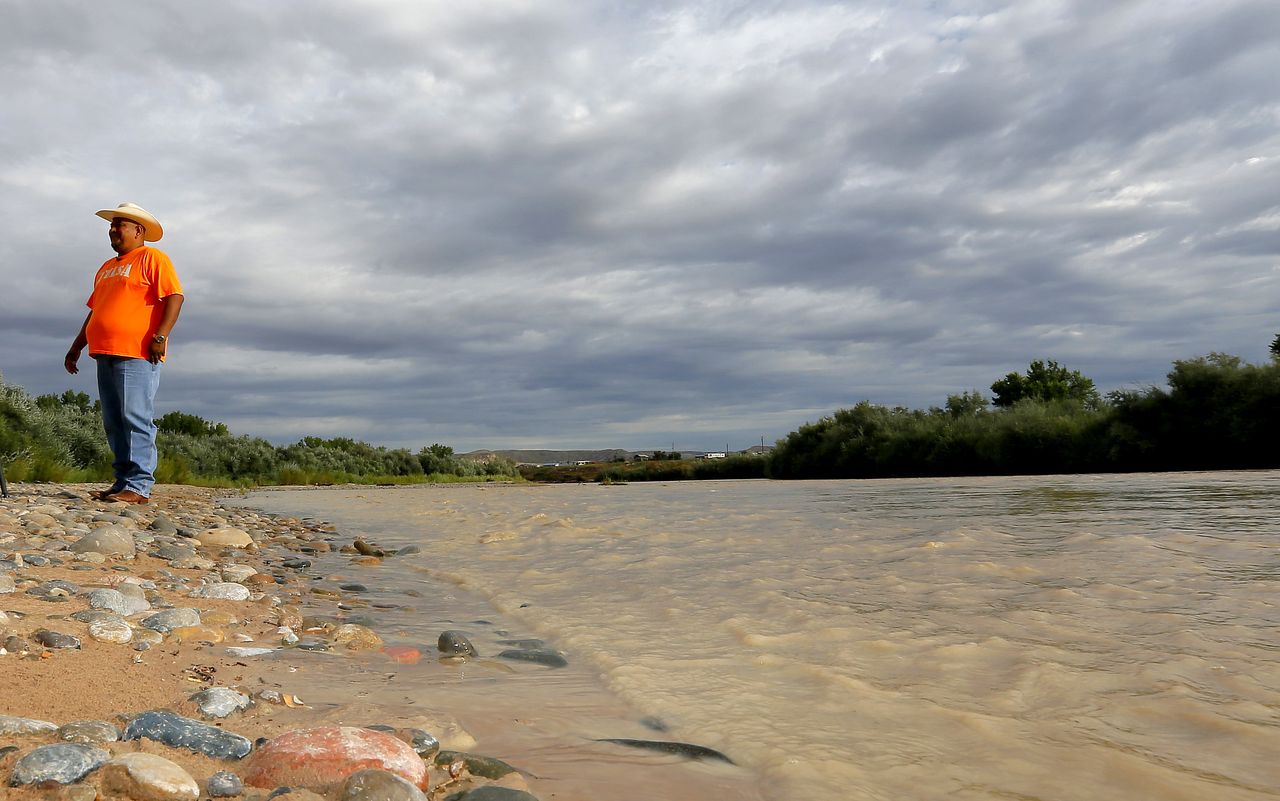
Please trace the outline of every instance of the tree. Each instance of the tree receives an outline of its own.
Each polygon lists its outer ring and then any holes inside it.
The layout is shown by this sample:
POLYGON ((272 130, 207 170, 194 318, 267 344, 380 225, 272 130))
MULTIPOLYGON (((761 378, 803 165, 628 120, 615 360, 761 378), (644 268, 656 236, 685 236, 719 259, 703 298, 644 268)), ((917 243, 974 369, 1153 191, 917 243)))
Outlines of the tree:
POLYGON ((1079 403, 1083 408, 1096 409, 1101 405, 1101 400, 1093 381, 1078 371, 1071 371, 1052 360, 1036 360, 1031 362, 1025 375, 1012 372, 990 385, 994 396, 992 402, 996 407, 1007 408, 1024 399, 1032 399, 1041 401, 1070 400, 1079 403))
POLYGON ((972 417, 986 410, 988 403, 987 399, 978 391, 974 390, 948 396, 945 405, 946 412, 953 418, 972 417))
POLYGON ((1269 348, 1273 361, 1280 362, 1280 334, 1277 334, 1273 340, 1269 348))

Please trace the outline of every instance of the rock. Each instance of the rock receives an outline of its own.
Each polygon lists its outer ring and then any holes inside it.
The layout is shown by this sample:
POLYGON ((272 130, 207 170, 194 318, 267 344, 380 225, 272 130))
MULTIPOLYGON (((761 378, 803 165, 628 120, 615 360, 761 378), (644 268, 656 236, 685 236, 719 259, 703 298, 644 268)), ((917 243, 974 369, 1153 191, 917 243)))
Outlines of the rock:
POLYGON ((16 588, 14 577, 6 575, 0 575, 0 594, 10 594, 15 592, 16 588))
POLYGON ((180 747, 215 758, 228 759, 241 759, 251 751, 253 745, 247 738, 165 710, 152 710, 137 716, 126 727, 122 740, 132 740, 142 738, 152 739, 173 747, 180 747))
POLYGON ((345 647, 349 650, 361 651, 366 650, 376 650, 382 648, 383 644, 381 637, 369 628, 354 624, 345 624, 338 627, 334 633, 334 642, 345 647))
POLYGON ((285 560, 281 563, 282 567, 293 569, 304 569, 311 566, 311 561, 303 558, 290 558, 285 560))
POLYGON ((46 783, 69 784, 75 783, 105 763, 111 757, 108 751, 87 745, 71 743, 60 743, 38 747, 22 757, 14 765, 10 781, 11 786, 46 783))
POLYGON ((600 738, 595 742, 605 742, 640 749, 674 754, 696 760, 706 759, 724 762, 730 764, 736 764, 729 757, 718 751, 707 747, 681 742, 644 740, 627 738, 600 738))
POLYGON ((169 637, 178 643, 191 642, 217 644, 225 641, 225 632, 215 627, 200 625, 198 626, 188 626, 175 628, 169 632, 169 637))
POLYGON ((510 660, 531 662, 553 668, 561 668, 567 666, 568 662, 563 656, 554 650, 542 648, 533 649, 511 649, 500 652, 497 657, 510 660))
POLYGON ((273 653, 276 649, 272 648, 232 646, 225 648, 225 655, 237 658, 246 658, 264 656, 273 653))
POLYGON ((34 596, 43 600, 64 601, 69 598, 80 593, 80 587, 73 583, 61 580, 54 580, 41 583, 26 590, 26 594, 34 596))
POLYGON ((446 796, 445 801, 538 801, 537 797, 525 791, 495 786, 486 786, 466 790, 446 796))
POLYGON ((109 525, 93 531, 78 540, 70 546, 69 550, 75 553, 97 552, 106 555, 122 556, 131 559, 136 555, 136 547, 133 534, 122 526, 116 525, 109 525))
POLYGON ((32 640, 49 649, 80 649, 82 644, 80 639, 71 635, 47 629, 38 629, 32 636, 32 640))
POLYGON ((198 692, 188 699, 196 703, 202 715, 211 718, 225 718, 237 711, 245 710, 253 703, 248 696, 234 690, 226 688, 214 687, 198 692))
POLYGON ((446 630, 439 635, 437 646, 440 652, 452 656, 476 656, 476 650, 465 634, 459 631, 451 630, 446 630))
POLYGON ((199 534, 195 539, 200 545, 208 547, 221 547, 244 548, 253 544, 253 539, 247 532, 242 529, 231 527, 209 529, 199 534))
POLYGON ((34 735, 58 731, 58 725, 47 721, 17 717, 5 715, 0 715, 0 735, 8 736, 19 735, 34 735))
POLYGON ((298 784, 323 793, 339 785, 349 776, 367 768, 376 768, 394 773, 420 788, 426 788, 427 778, 425 763, 410 746, 390 734, 352 727, 328 726, 289 732, 270 740, 255 751, 243 772, 245 783, 256 788, 298 784))
POLYGON ((381 557, 385 556, 385 552, 381 549, 375 547, 360 539, 356 539, 353 544, 354 549, 360 554, 366 556, 381 557))
POLYGON ((154 555, 158 558, 169 562, 185 560, 196 557, 197 553, 195 548, 185 545, 169 544, 157 548, 154 555))
POLYGON ((243 794, 244 786, 238 775, 225 771, 221 771, 211 775, 206 784, 206 792, 211 798, 233 797, 243 794))
POLYGON ((350 775, 342 785, 337 795, 338 801, 427 801, 427 797, 419 788, 397 775, 383 770, 373 769, 366 769, 350 775))
POLYGON ((191 775, 177 764, 158 755, 142 752, 123 754, 112 759, 102 767, 101 789, 108 794, 119 794, 136 801, 197 801, 199 794, 199 786, 191 775))
POLYGON ((176 525, 168 517, 161 513, 156 515, 148 527, 149 530, 163 534, 176 535, 178 530, 176 525))
POLYGON ((473 775, 495 780, 512 773, 519 772, 516 768, 500 760, 480 755, 448 750, 441 750, 434 756, 434 764, 438 766, 447 766, 458 761, 462 761, 468 772, 473 775))
POLYGON ((403 728, 396 731, 396 735, 410 744, 422 759, 431 759, 440 749, 440 744, 437 738, 425 731, 415 728, 403 728))
POLYGON ((411 646, 386 646, 382 650, 391 660, 399 664, 417 664, 421 658, 421 653, 418 648, 411 646))
POLYGON ((138 610, 131 610, 124 594, 115 589, 95 589, 89 593, 88 600, 90 609, 111 611, 123 617, 138 610))
POLYGON ((251 576, 255 575, 259 572, 254 568, 247 565, 233 564, 229 564, 220 566, 220 570, 223 581, 240 583, 245 581, 251 576))
POLYGON ((397 556, 403 556, 417 554, 421 552, 421 548, 416 545, 409 545, 395 551, 392 555, 397 556))
POLYGON ((198 598, 232 600, 239 601, 248 600, 251 594, 249 589, 241 584, 230 582, 216 582, 198 588, 192 592, 190 597, 198 598))
POLYGON ((267 801, 328 801, 324 797, 305 788, 284 786, 276 788, 266 796, 267 801))
POLYGON ((57 730, 57 736, 63 741, 86 744, 100 744, 118 741, 120 737, 119 730, 113 725, 104 721, 85 720, 72 722, 64 725, 57 730))
POLYGON ((199 611, 193 608, 177 608, 161 611, 146 618, 141 621, 142 627, 163 633, 167 633, 175 628, 187 626, 198 626, 201 622, 199 611))
POLYGON ((122 644, 130 642, 133 637, 133 629, 124 621, 120 619, 114 620, 107 619, 95 621, 89 624, 88 629, 89 634, 95 641, 122 644))

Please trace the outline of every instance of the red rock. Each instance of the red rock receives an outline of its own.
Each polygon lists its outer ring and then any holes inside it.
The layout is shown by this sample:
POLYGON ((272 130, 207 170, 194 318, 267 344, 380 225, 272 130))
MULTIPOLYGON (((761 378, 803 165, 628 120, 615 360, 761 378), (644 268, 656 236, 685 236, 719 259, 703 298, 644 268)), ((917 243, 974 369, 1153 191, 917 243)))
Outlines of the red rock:
POLYGON ((340 785, 348 776, 368 768, 382 769, 398 775, 424 790, 429 786, 425 763, 411 746, 388 733, 352 727, 326 726, 289 732, 267 742, 251 754, 242 775, 245 784, 254 787, 300 786, 322 793, 340 785))
POLYGON ((382 649, 383 653, 385 654, 393 661, 400 664, 415 664, 419 662, 421 658, 421 653, 419 649, 411 646, 387 646, 382 649))

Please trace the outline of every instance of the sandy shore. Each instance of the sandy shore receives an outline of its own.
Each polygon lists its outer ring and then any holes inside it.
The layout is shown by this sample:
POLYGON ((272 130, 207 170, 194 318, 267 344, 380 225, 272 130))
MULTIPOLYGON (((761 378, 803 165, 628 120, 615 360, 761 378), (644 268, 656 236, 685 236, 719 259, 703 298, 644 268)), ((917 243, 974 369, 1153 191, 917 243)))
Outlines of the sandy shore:
MULTIPOLYGON (((330 527, 215 506, 223 491, 186 487, 159 487, 149 505, 107 504, 88 498, 86 485, 16 485, 0 504, 0 566, 0 601, 0 670, 5 686, 0 715, 55 724, 60 730, 22 735, 20 722, 0 721, 0 775, 12 786, 19 761, 41 746, 72 740, 73 722, 100 721, 123 735, 131 718, 148 710, 165 710, 227 730, 258 743, 286 732, 334 723, 333 708, 319 709, 307 703, 307 671, 238 654, 228 648, 306 647, 329 652, 360 665, 396 665, 420 659, 415 649, 387 649, 371 627, 340 624, 360 603, 351 593, 311 590, 312 579, 299 568, 311 556, 353 546, 330 527), (129 629, 96 637, 86 620, 113 613, 89 598, 91 593, 128 585, 141 589, 143 610, 122 616, 129 629), (210 687, 228 688, 249 697, 253 705, 222 720, 203 713, 190 696, 210 687), (127 532, 137 544, 134 556, 70 550, 89 533, 110 527, 127 532), (201 622, 161 633, 147 628, 147 619, 169 606, 198 610, 201 622), (200 545, 200 538, 212 530, 247 533, 248 547, 200 545), (228 598, 199 597, 201 586, 237 589, 228 598)), ((179 766, 197 782, 204 799, 209 778, 219 771, 236 772, 241 764, 150 739, 114 740, 108 735, 90 742, 113 757, 138 752, 157 754, 179 766)), ((417 713, 385 724, 407 742, 412 730, 427 731, 447 748, 472 745, 475 741, 445 716, 417 713)), ((62 798, 131 797, 129 793, 106 792, 97 769, 78 782, 3 787, 3 798, 50 797, 47 787, 58 787, 62 798)), ((434 797, 489 783, 458 767, 432 766, 435 750, 419 743, 434 797)), ((273 788, 246 787, 236 798, 265 799, 273 788)), ((524 779, 513 773, 497 784, 522 788, 524 779)), ((351 559, 376 564, 379 558, 353 553, 351 559)), ((317 788, 336 798, 333 788, 317 788)))

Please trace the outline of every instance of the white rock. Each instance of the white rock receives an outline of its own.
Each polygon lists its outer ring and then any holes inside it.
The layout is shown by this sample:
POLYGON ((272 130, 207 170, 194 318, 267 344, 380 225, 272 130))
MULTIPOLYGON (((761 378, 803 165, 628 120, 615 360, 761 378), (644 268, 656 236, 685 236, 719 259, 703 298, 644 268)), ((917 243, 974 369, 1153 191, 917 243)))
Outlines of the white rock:
POLYGON ((160 756, 143 752, 122 754, 112 759, 101 768, 101 786, 108 794, 116 793, 138 801, 196 801, 199 796, 199 786, 193 777, 178 765, 160 756))
POLYGON ((243 548, 248 546, 254 542, 249 534, 242 529, 231 527, 224 527, 206 530, 195 538, 197 542, 203 546, 214 546, 243 548))

